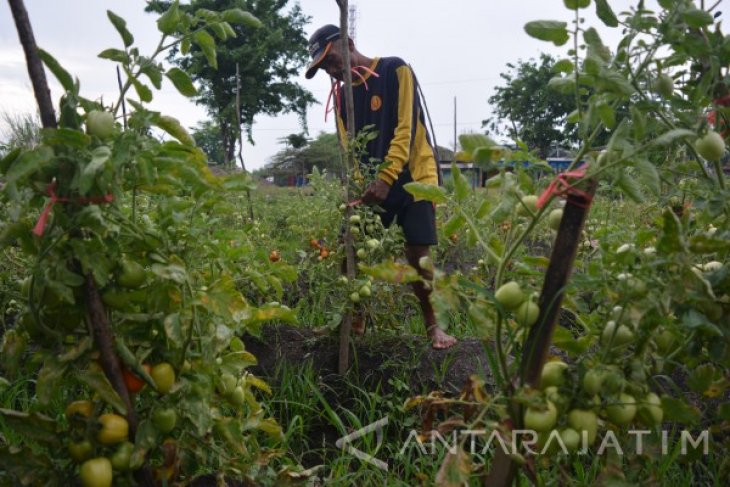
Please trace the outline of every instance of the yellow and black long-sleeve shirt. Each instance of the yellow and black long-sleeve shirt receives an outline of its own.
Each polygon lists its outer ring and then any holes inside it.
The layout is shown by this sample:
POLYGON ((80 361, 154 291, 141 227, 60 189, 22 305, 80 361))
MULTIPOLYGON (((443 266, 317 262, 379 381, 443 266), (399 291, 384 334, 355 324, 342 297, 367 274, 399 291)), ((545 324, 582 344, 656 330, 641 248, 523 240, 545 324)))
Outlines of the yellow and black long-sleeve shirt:
MULTIPOLYGON (((379 177, 391 185, 397 180, 404 168, 408 168, 413 181, 437 185, 439 181, 435 155, 425 124, 425 119, 413 74, 409 66, 401 59, 397 57, 374 58, 370 69, 379 76, 374 76, 369 73, 363 73, 364 81, 357 78, 353 80, 353 90, 355 122, 355 134, 368 125, 373 125, 377 133, 377 137, 367 143, 363 160, 364 164, 372 164, 369 159, 376 158, 377 164, 386 160, 390 165, 379 173, 379 177)), ((338 130, 342 140, 346 140, 346 115, 344 97, 340 96, 337 113, 338 130)))

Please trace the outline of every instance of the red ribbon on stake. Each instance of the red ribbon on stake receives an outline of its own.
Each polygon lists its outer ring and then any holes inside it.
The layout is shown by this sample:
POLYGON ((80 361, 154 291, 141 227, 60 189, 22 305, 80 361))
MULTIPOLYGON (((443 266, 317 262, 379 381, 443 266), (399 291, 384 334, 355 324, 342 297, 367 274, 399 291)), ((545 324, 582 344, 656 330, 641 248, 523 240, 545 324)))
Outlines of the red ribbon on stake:
POLYGON ((592 196, 587 192, 576 187, 570 180, 580 180, 584 178, 587 166, 583 165, 577 169, 559 174, 548 186, 544 192, 540 196, 536 204, 538 208, 542 208, 550 199, 552 195, 566 198, 568 195, 581 196, 585 203, 573 203, 582 208, 586 208, 590 207, 592 200, 592 196))
POLYGON ((72 199, 58 196, 55 192, 57 181, 55 178, 47 187, 46 191, 50 198, 50 200, 44 208, 40 215, 38 220, 32 231, 32 233, 39 237, 43 235, 51 211, 54 205, 58 203, 67 203, 71 202, 79 204, 98 204, 111 203, 114 199, 112 194, 106 194, 100 197, 93 197, 72 199))

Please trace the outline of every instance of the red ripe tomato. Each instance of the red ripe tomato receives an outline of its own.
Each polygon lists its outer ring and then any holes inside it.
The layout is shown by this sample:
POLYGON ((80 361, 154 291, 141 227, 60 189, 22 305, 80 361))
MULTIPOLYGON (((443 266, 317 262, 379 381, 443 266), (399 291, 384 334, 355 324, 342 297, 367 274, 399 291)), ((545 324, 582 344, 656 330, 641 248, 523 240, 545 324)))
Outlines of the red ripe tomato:
MULTIPOLYGON (((131 393, 137 393, 143 389, 146 384, 144 380, 139 377, 127 368, 127 367, 122 366, 122 373, 127 390, 131 393)), ((144 364, 143 367, 149 375, 151 368, 148 364, 144 364)))
POLYGON ((272 250, 269 255, 269 260, 272 262, 277 262, 279 261, 281 257, 279 251, 277 250, 272 250))

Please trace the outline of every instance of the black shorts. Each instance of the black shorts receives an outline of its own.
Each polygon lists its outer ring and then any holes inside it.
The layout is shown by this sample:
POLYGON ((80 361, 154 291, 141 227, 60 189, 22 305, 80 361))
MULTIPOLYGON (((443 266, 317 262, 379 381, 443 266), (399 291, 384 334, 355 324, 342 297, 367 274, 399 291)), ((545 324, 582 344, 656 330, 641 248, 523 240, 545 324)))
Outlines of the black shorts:
POLYGON ((380 213, 381 221, 385 227, 389 227, 394 221, 402 228, 407 244, 416 245, 437 245, 437 236, 434 204, 428 200, 414 201, 413 195, 406 191, 403 186, 408 183, 413 181, 409 169, 404 169, 391 187, 386 200, 380 205, 386 212, 380 213))

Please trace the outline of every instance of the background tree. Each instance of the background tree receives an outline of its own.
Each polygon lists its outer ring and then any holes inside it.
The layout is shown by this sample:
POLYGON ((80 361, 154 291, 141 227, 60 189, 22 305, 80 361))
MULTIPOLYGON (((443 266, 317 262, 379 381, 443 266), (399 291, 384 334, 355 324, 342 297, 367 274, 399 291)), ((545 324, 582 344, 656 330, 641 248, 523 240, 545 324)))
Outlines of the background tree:
POLYGON ((224 159, 225 149, 223 143, 220 126, 216 122, 209 120, 199 122, 197 126, 192 129, 191 134, 197 145, 205 152, 208 157, 208 163, 217 165, 224 164, 224 159))
POLYGON ((495 94, 488 99, 494 110, 493 116, 483 121, 482 125, 490 133, 524 141, 532 149, 536 149, 541 157, 546 157, 551 146, 555 144, 572 145, 578 140, 575 124, 567 124, 567 117, 574 107, 574 99, 572 95, 562 94, 548 87, 548 82, 557 74, 552 70, 556 60, 550 55, 542 53, 539 60, 519 61, 515 64, 506 64, 510 71, 499 75, 507 84, 495 88, 495 94))
MULTIPOLYGON (((249 142, 253 143, 252 128, 255 116, 261 114, 297 113, 304 127, 306 108, 315 101, 312 94, 292 79, 298 75, 308 60, 307 43, 304 27, 309 20, 303 13, 299 5, 289 6, 289 0, 194 0, 188 5, 180 5, 180 9, 192 12, 202 9, 217 11, 239 8, 251 13, 262 23, 264 28, 257 29, 240 25, 233 26, 236 37, 214 30, 207 35, 216 35, 216 48, 217 68, 211 67, 207 61, 211 53, 201 49, 198 43, 193 43, 185 54, 180 50, 173 51, 170 60, 189 73, 199 88, 196 102, 204 106, 219 128, 223 147, 223 161, 226 165, 233 160, 240 131, 236 112, 237 66, 239 71, 240 87, 239 113, 241 124, 246 130, 249 142)), ((170 6, 170 1, 151 1, 147 10, 162 11, 170 6)))
POLYGON ((282 139, 286 146, 274 155, 269 163, 256 174, 261 176, 292 175, 303 175, 310 174, 315 166, 321 171, 325 170, 331 174, 339 175, 341 170, 338 135, 334 133, 326 133, 322 132, 313 140, 305 141, 305 145, 299 145, 301 135, 293 134, 297 144, 292 143, 291 136, 282 139))

